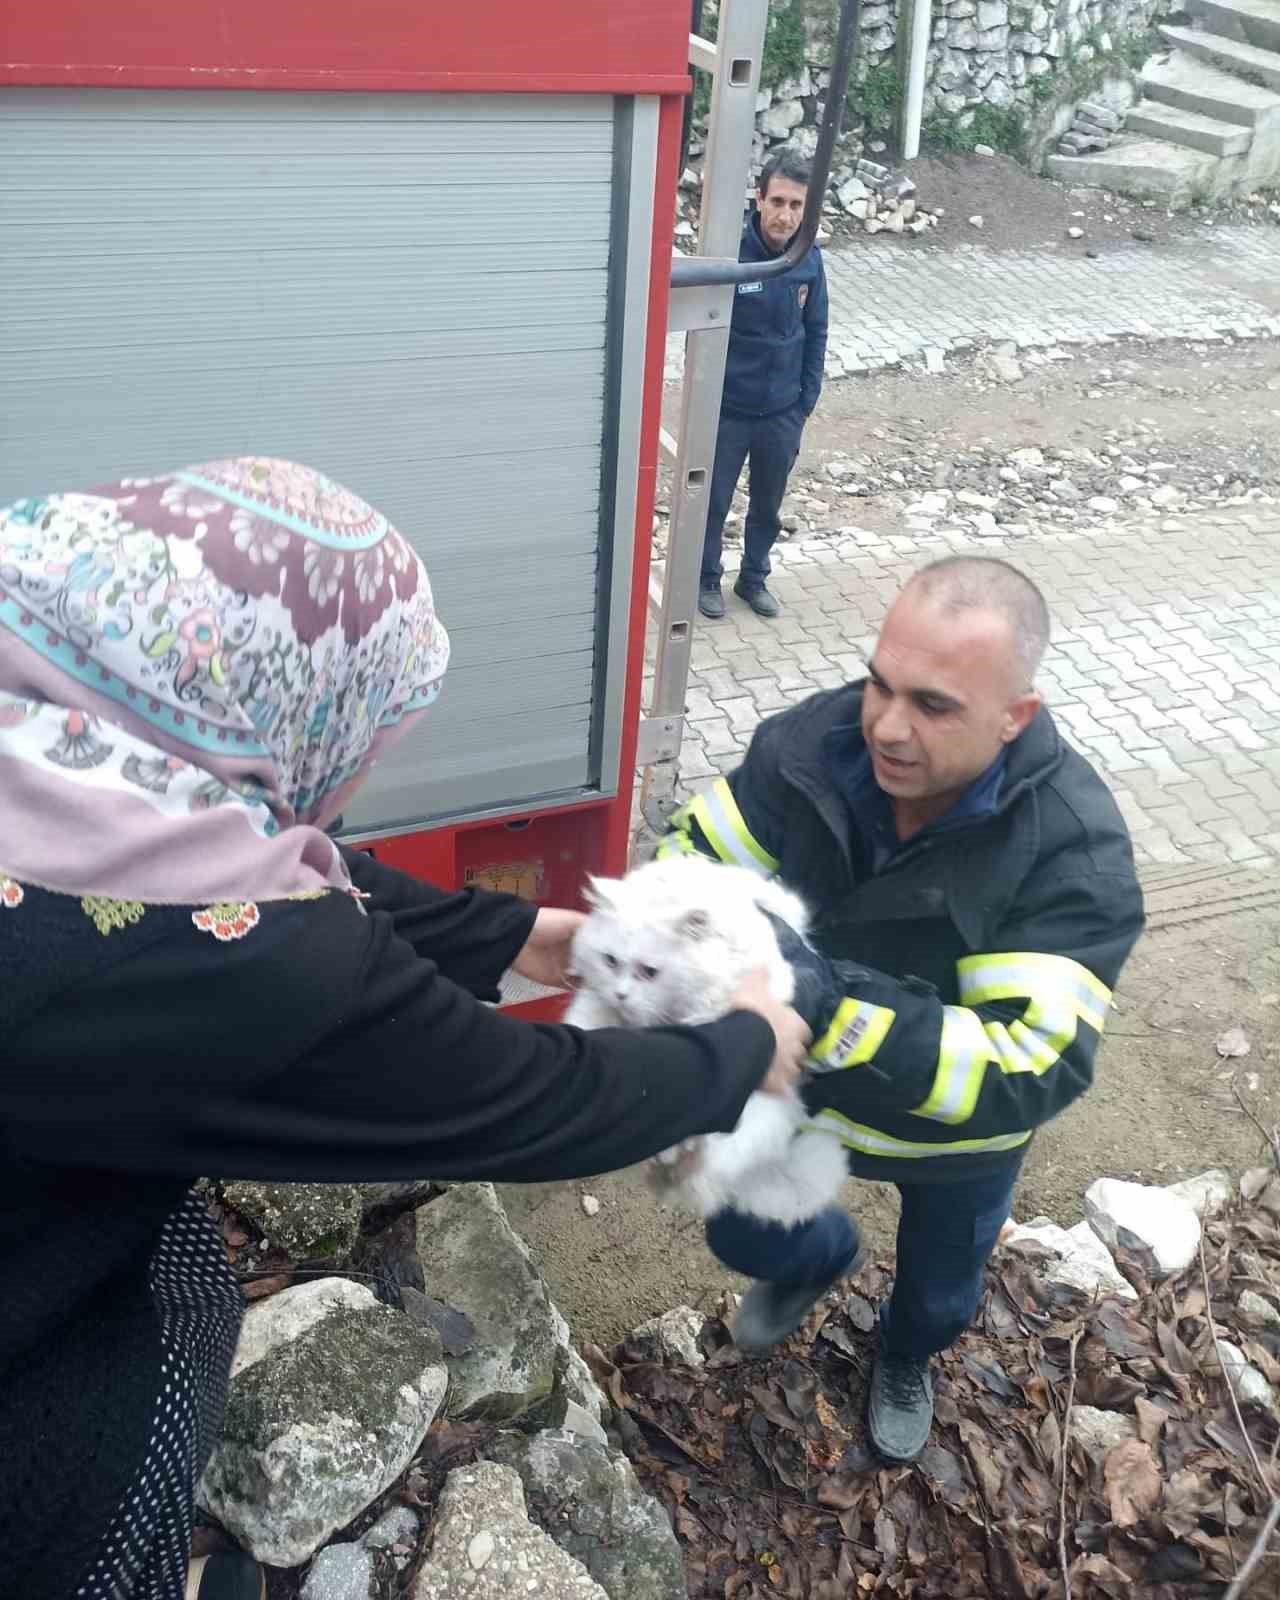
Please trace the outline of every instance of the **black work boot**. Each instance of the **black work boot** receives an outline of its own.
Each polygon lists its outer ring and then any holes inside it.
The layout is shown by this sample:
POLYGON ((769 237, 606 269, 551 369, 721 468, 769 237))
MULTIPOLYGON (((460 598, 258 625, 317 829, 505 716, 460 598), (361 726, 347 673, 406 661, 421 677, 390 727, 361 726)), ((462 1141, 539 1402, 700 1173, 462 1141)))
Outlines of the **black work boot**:
POLYGON ((770 619, 776 618, 781 612, 780 604, 763 583, 757 584, 745 583, 741 578, 734 584, 734 593, 745 601, 758 616, 770 619))
POLYGON ((874 1361, 870 1388, 868 1414, 871 1441, 878 1455, 889 1463, 910 1463, 918 1457, 927 1443, 933 1419, 934 1405, 933 1389, 928 1359, 918 1360, 887 1354, 882 1345, 874 1361))
POLYGON ((703 579, 700 586, 698 609, 702 616, 712 620, 724 618, 725 613, 725 603, 719 579, 703 579))
POLYGON ((739 1306, 732 1330, 734 1343, 746 1355, 756 1357, 765 1355, 800 1326, 813 1308, 835 1283, 859 1270, 866 1258, 866 1252, 860 1241, 852 1259, 825 1282, 815 1285, 785 1286, 766 1281, 758 1281, 745 1293, 739 1306))

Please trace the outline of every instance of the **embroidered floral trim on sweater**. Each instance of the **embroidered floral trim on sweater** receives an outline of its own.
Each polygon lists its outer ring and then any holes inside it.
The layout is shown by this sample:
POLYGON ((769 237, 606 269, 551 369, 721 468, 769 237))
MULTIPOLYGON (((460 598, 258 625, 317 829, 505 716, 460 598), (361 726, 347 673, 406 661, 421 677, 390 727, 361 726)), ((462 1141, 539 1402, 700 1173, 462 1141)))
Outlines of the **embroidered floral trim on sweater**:
POLYGON ((210 933, 222 943, 242 938, 259 922, 259 910, 254 902, 235 903, 225 902, 215 904, 192 913, 192 922, 198 930, 210 933))
POLYGON ((128 901, 96 896, 86 896, 81 899, 81 906, 86 915, 93 921, 99 933, 105 937, 115 930, 121 930, 140 921, 145 914, 145 907, 141 901, 128 901))

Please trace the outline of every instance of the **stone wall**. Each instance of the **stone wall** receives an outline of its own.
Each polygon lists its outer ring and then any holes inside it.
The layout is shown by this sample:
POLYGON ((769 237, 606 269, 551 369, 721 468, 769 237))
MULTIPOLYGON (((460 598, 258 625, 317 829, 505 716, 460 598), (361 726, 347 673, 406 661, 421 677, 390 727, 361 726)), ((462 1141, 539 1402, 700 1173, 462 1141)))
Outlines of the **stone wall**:
MULTIPOLYGON (((1126 62, 1171 0, 934 0, 924 108, 926 120, 964 130, 989 128, 1005 132, 1011 145, 1023 121, 1029 122, 1050 103, 1068 98, 1087 69, 1126 62), (1003 122, 989 113, 1010 113, 1003 122)), ((804 65, 795 62, 793 44, 784 75, 773 83, 769 50, 758 104, 756 154, 758 162, 785 144, 811 155, 828 82, 837 0, 771 0, 774 8, 802 21, 804 65)), ((907 0, 867 0, 862 9, 860 49, 846 122, 852 141, 891 134, 905 72, 905 37, 909 21, 907 0)))

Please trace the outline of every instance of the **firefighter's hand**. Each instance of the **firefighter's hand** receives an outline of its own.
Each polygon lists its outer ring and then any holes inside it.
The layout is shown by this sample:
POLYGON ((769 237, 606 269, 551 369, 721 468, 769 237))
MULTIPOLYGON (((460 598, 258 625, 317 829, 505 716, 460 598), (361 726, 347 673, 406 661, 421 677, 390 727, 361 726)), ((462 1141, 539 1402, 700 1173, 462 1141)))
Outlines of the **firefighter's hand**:
POLYGON ((754 1011, 770 1024, 775 1038, 775 1053, 767 1075, 759 1087, 762 1092, 783 1095, 797 1086, 812 1033, 806 1022, 794 1009, 776 1000, 771 993, 766 969, 758 968, 744 979, 730 1003, 730 1009, 754 1011))
POLYGON ((584 914, 575 911, 553 908, 542 908, 538 912, 529 938, 512 965, 515 972, 531 981, 553 988, 569 987, 572 943, 578 929, 585 920, 584 914))

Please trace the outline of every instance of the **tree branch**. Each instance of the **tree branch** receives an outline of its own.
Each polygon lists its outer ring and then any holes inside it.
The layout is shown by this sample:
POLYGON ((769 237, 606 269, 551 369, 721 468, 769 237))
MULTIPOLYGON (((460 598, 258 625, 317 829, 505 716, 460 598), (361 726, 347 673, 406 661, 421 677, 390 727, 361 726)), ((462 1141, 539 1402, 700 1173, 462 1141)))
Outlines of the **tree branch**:
POLYGON ((1266 1547, 1280 1519, 1280 1498, 1273 1502, 1251 1550, 1225 1594, 1222 1600, 1239 1600, 1243 1596, 1255 1570, 1266 1555, 1266 1547))
POLYGON ((1071 1337, 1069 1352, 1069 1384, 1062 1433, 1060 1461, 1058 1551, 1064 1588, 1064 1600, 1072 1600, 1072 1593, 1066 1537, 1066 1509, 1068 1466, 1068 1453, 1074 1396, 1076 1385, 1076 1350, 1084 1329, 1078 1328, 1071 1337))
POLYGON ((1238 1083, 1233 1079, 1232 1086, 1233 1095, 1241 1109, 1254 1124, 1271 1152, 1273 1161, 1278 1171, 1280 1171, 1280 1140, 1275 1129, 1269 1131, 1246 1102, 1240 1092, 1238 1083))
POLYGON ((1206 1301, 1205 1311, 1215 1355, 1218 1359, 1237 1425, 1246 1447, 1260 1487, 1265 1497, 1272 1498, 1274 1491, 1267 1475, 1263 1469, 1252 1440, 1245 1426, 1235 1389, 1235 1383, 1227 1366, 1221 1359, 1218 1329, 1212 1312, 1211 1291, 1204 1246, 1203 1228, 1200 1234, 1198 1246, 1202 1283, 1206 1301))

